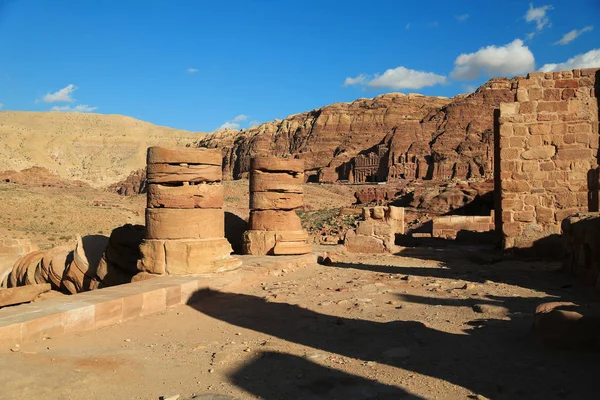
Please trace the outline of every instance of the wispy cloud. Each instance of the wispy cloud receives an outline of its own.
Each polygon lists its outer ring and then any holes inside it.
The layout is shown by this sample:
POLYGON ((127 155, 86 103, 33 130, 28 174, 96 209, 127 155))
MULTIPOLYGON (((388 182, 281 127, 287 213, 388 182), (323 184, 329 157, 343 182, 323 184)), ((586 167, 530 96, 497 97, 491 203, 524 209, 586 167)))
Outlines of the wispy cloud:
POLYGON ((195 73, 199 72, 199 70, 195 68, 190 67, 190 68, 187 69, 187 72, 190 73, 195 73))
POLYGON ((536 33, 535 32, 531 32, 526 35, 526 40, 532 40, 536 33))
POLYGON ((4 106, 4 104, 2 103, 0 103, 0 111, 4 106))
POLYGON ((466 94, 470 94, 475 92, 477 89, 477 87, 472 85, 466 85, 465 84, 464 89, 466 93, 466 94))
POLYGON ((47 93, 42 99, 45 103, 68 102, 73 102, 74 100, 72 97, 73 92, 78 88, 74 85, 69 83, 69 85, 53 93, 47 93))
POLYGON ((454 62, 455 66, 450 77, 461 80, 473 80, 478 78, 482 74, 489 76, 512 76, 531 71, 535 66, 535 60, 533 54, 521 39, 516 39, 512 42, 503 46, 496 46, 492 45, 479 49, 477 52, 459 55, 454 62))
POLYGON ((233 118, 232 122, 239 122, 244 121, 248 119, 248 116, 243 114, 240 114, 233 118))
POLYGON ((438 28, 439 26, 439 22, 437 21, 435 21, 428 24, 429 29, 430 28, 438 28))
POLYGON ((529 23, 536 23, 536 30, 540 31, 546 27, 551 27, 551 23, 549 17, 547 16, 547 12, 553 9, 553 5, 545 5, 535 8, 533 7, 533 3, 530 3, 529 8, 525 15, 525 20, 529 23))
POLYGON ((243 114, 239 114, 231 120, 226 122, 221 125, 218 129, 231 129, 236 130, 240 129, 240 122, 244 121, 248 119, 248 116, 243 114))
POLYGON ((409 24, 408 22, 405 26, 405 30, 409 30, 411 26, 410 22, 409 24))
POLYGON ((583 28, 578 30, 573 30, 563 35, 563 37, 558 41, 553 44, 557 45, 566 45, 574 40, 582 34, 586 32, 591 31, 593 30, 593 26, 587 26, 583 28))
POLYGON ((464 22, 469 18, 469 14, 463 14, 461 15, 457 15, 456 18, 459 22, 464 22))
POLYGON ((253 120, 249 122, 249 126, 250 128, 260 125, 260 121, 254 120, 253 120))
POLYGON ((49 110, 51 111, 66 112, 79 112, 86 113, 91 112, 97 109, 97 107, 93 107, 88 105, 83 104, 72 107, 68 105, 62 106, 54 106, 49 110))
POLYGON ((388 69, 382 74, 376 74, 372 77, 365 74, 361 74, 353 78, 349 77, 345 79, 344 86, 359 85, 371 89, 390 89, 394 90, 407 89, 419 89, 428 86, 433 86, 439 84, 444 84, 447 77, 430 72, 418 71, 400 66, 393 69, 388 69))
POLYGON ((582 68, 591 68, 600 67, 600 49, 594 49, 585 53, 577 55, 571 58, 564 62, 560 63, 552 63, 544 64, 540 69, 540 71, 545 72, 561 71, 566 70, 582 68))

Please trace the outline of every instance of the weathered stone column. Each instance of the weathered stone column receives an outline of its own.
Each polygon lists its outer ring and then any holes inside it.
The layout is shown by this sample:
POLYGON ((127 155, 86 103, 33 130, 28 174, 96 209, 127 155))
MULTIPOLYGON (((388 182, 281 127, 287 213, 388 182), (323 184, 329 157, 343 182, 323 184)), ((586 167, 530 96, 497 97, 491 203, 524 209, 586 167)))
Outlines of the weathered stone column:
POLYGON ((308 233, 302 229, 301 221, 294 210, 303 205, 304 166, 303 160, 268 157, 261 157, 251 159, 250 186, 250 209, 249 230, 244 233, 243 244, 245 254, 260 255, 287 255, 306 254, 312 252, 312 247, 308 242, 308 233))
POLYGON ((141 258, 138 262, 138 270, 157 274, 182 275, 224 271, 236 268, 241 265, 241 260, 231 256, 232 249, 224 234, 223 190, 222 184, 221 153, 218 149, 181 148, 171 149, 157 147, 149 147, 147 155, 147 175, 148 185, 145 238, 140 247, 141 258))

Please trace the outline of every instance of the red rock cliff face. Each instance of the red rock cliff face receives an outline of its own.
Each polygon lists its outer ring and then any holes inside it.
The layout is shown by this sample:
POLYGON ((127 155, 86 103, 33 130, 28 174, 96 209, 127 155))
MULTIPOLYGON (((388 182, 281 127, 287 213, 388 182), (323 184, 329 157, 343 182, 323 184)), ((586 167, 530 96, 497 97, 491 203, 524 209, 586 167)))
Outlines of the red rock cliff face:
POLYGON ((225 179, 238 179, 244 177, 248 171, 250 158, 258 155, 287 156, 297 157, 305 160, 306 173, 309 180, 328 182, 343 180, 354 182, 410 180, 420 178, 446 181, 454 178, 467 179, 491 176, 493 162, 493 114, 501 102, 513 102, 515 96, 514 79, 497 78, 491 80, 470 95, 459 95, 452 99, 393 93, 378 96, 372 99, 360 99, 350 103, 339 103, 239 131, 218 131, 208 135, 198 143, 198 147, 219 148, 223 150, 225 179))
POLYGON ((235 179, 243 177, 248 171, 250 158, 257 155, 296 156, 304 160, 308 175, 316 175, 319 169, 329 166, 335 161, 338 165, 349 160, 361 151, 379 143, 391 129, 408 121, 418 121, 451 101, 447 98, 391 93, 368 99, 359 99, 350 103, 339 103, 264 124, 247 130, 237 131, 216 131, 199 142, 199 147, 222 148, 224 159, 224 177, 235 179))

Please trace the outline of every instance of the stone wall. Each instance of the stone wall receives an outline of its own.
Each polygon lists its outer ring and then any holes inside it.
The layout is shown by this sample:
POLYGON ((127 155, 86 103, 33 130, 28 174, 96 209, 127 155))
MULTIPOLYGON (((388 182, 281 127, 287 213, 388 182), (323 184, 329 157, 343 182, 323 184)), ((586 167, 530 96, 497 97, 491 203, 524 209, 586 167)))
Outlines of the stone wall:
POLYGON ((594 212, 592 213, 579 213, 563 220, 562 225, 562 234, 563 242, 566 252, 566 256, 564 260, 564 269, 573 273, 582 279, 583 283, 600 288, 600 213, 594 212))
POLYGON ((358 253, 392 253, 396 251, 395 240, 396 234, 405 234, 405 215, 404 208, 391 206, 363 207, 363 221, 360 221, 356 230, 347 230, 344 240, 344 245, 349 252, 358 253))
POLYGON ((516 81, 516 103, 501 103, 497 122, 500 171, 496 178, 500 187, 503 245, 505 249, 529 249, 536 253, 560 248, 561 220, 577 212, 597 209, 597 184, 588 184, 589 177, 597 176, 599 139, 598 134, 598 103, 594 89, 599 69, 583 69, 550 73, 536 72, 516 81))
POLYGON ((432 237, 447 239, 456 239, 459 232, 461 231, 484 232, 488 232, 494 230, 494 216, 492 210, 492 215, 488 216, 450 216, 434 217, 432 221, 433 225, 432 230, 432 237))

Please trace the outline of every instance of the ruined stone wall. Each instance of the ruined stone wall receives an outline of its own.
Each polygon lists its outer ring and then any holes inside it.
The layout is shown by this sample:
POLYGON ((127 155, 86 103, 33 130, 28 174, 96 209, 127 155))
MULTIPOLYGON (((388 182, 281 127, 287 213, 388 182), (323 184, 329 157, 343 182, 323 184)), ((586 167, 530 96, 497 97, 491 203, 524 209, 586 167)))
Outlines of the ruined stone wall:
POLYGON ((560 248, 560 224, 563 219, 580 211, 597 208, 590 200, 598 197, 590 192, 597 189, 597 185, 588 185, 588 177, 594 176, 598 165, 598 103, 594 89, 599 69, 584 69, 550 73, 535 72, 517 81, 516 103, 501 103, 498 121, 500 172, 496 179, 500 179, 503 244, 505 249, 530 249, 537 253, 560 248))
POLYGON ((488 232, 494 230, 494 221, 493 210, 491 216, 452 216, 434 217, 432 221, 433 225, 432 230, 432 237, 447 239, 456 239, 459 232, 463 231, 482 232, 488 232))

